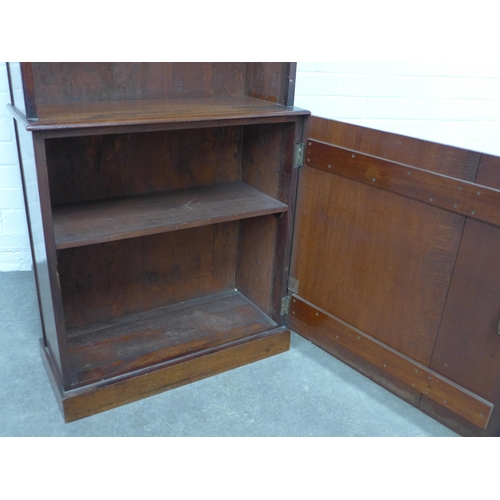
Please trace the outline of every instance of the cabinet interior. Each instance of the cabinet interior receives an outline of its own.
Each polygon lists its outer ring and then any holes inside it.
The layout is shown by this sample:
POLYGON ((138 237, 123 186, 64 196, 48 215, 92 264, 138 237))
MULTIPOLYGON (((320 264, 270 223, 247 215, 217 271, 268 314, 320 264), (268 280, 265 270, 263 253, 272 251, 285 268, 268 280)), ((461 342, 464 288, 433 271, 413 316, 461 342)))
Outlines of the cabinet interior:
POLYGON ((288 216, 288 192, 279 187, 291 171, 290 151, 296 127, 292 122, 126 133, 117 133, 45 139, 45 149, 57 253, 57 267, 61 289, 72 387, 77 387, 257 334, 276 327, 280 317, 272 297, 281 283, 275 283, 278 219, 288 216))

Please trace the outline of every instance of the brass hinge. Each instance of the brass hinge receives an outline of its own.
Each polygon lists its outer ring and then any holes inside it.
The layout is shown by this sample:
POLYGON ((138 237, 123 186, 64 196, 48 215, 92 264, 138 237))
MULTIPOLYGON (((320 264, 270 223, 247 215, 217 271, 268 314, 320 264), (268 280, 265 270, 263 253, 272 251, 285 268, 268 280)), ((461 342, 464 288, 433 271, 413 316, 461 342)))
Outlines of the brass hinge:
POLYGON ((294 152, 293 165, 295 167, 299 167, 303 166, 304 162, 305 144, 303 143, 297 143, 299 144, 295 144, 294 152))
POLYGON ((291 301, 289 296, 286 296, 282 298, 281 303, 281 310, 280 314, 282 315, 289 314, 290 308, 290 303, 291 301))

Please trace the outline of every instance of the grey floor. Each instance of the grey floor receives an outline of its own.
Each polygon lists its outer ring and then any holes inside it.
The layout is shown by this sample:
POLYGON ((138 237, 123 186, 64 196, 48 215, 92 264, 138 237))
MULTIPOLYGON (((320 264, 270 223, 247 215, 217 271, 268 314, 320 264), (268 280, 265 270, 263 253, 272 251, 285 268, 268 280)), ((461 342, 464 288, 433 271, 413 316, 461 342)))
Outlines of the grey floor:
POLYGON ((0 273, 0 332, 2 343, 0 351, 0 436, 301 436, 337 437, 342 436, 455 436, 457 435, 297 335, 293 334, 291 351, 262 361, 69 424, 65 424, 43 367, 39 352, 40 325, 32 272, 27 272, 0 273))

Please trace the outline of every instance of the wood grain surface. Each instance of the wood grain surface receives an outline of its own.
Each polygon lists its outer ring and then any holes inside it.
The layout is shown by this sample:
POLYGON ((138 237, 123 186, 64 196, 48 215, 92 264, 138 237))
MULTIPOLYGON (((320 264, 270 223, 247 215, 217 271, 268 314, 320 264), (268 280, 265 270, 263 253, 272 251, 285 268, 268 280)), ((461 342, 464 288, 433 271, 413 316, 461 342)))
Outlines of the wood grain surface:
POLYGON ((493 408, 492 404, 449 379, 388 347, 360 330, 356 329, 339 319, 316 307, 295 294, 291 301, 290 314, 321 332, 340 344, 359 355, 379 368, 397 378, 482 429, 486 428, 493 408))
POLYGON ((58 266, 67 328, 78 327, 165 306, 219 292, 234 289, 238 242, 238 221, 183 230, 62 250, 58 251, 58 266))
POLYGON ((113 199, 54 207, 53 212, 54 229, 57 248, 62 249, 130 238, 248 218, 284 212, 288 209, 286 205, 240 182, 226 184, 221 184, 186 190, 113 199))
POLYGON ((396 134, 332 120, 328 120, 316 117, 311 117, 307 120, 308 124, 307 137, 313 139, 378 157, 471 182, 475 180, 478 169, 481 153, 396 134))
POLYGON ((465 219, 463 216, 443 210, 361 183, 306 166, 302 169, 298 195, 291 276, 300 280, 299 294, 305 299, 422 364, 428 364, 438 330, 465 219))
POLYGON ((308 111, 299 108, 289 107, 246 96, 230 97, 158 99, 144 100, 94 101, 73 102, 61 104, 37 104, 38 119, 29 121, 28 131, 43 131, 68 130, 138 125, 165 124, 180 124, 208 122, 219 123, 235 119, 246 120, 264 120, 268 118, 278 118, 284 121, 291 120, 299 116, 310 115, 308 111))
POLYGON ((276 324, 237 291, 228 291, 173 305, 114 319, 68 331, 70 360, 74 386, 113 377, 127 372, 150 366, 187 354, 214 347, 257 334, 274 328, 276 324))
POLYGON ((211 349, 160 364, 154 367, 136 371, 109 381, 105 381, 82 388, 64 391, 54 376, 50 355, 46 350, 42 351, 46 370, 63 412, 66 422, 70 422, 184 385, 220 373, 287 351, 290 346, 290 331, 281 327, 217 348, 211 349))
POLYGON ((52 205, 139 194, 186 189, 213 184, 226 183, 240 180, 242 127, 214 127, 216 128, 130 134, 126 133, 93 136, 73 137, 46 140, 47 162, 52 205))
POLYGON ((308 140, 306 148, 306 164, 326 171, 415 199, 422 202, 494 224, 500 225, 500 213, 497 208, 500 203, 500 191, 475 183, 463 181, 450 177, 375 157, 312 140, 308 140))

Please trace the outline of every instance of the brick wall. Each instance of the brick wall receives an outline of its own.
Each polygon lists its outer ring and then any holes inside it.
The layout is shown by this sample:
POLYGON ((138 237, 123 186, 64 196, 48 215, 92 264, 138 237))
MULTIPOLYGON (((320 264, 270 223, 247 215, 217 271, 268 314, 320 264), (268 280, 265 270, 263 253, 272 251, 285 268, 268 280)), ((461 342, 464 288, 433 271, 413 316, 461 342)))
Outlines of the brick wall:
POLYGON ((30 270, 32 266, 22 188, 13 123, 12 119, 7 111, 6 106, 10 101, 8 86, 6 63, 0 61, 0 271, 30 270))
MULTIPOLYGON (((298 63, 295 105, 311 110, 316 115, 475 150, 500 155, 500 63, 369 63, 298 63)), ((4 108, 9 99, 5 62, 0 64, 0 271, 31 269, 31 261, 12 120, 4 108)))
POLYGON ((474 150, 500 155, 500 63, 370 63, 298 63, 295 105, 311 110, 316 115, 474 150))

